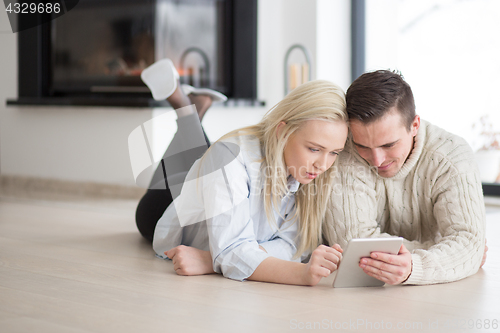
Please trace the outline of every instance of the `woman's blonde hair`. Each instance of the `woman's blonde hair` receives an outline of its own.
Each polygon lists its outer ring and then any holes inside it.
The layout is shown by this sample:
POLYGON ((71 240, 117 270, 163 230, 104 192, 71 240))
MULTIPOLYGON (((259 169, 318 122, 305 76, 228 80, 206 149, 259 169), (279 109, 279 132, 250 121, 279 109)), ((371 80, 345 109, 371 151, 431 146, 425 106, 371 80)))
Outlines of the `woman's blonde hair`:
MULTIPOLYGON (((315 80, 303 84, 296 88, 266 113, 263 118, 258 124, 233 131, 221 137, 218 141, 222 141, 230 137, 245 135, 254 135, 259 139, 263 157, 261 161, 264 180, 263 195, 266 214, 269 221, 275 221, 272 207, 279 209, 281 199, 288 192, 287 183, 288 174, 283 152, 290 136, 295 132, 307 121, 312 120, 339 121, 347 123, 345 95, 341 88, 331 82, 323 80, 315 80), (277 128, 281 122, 285 123, 278 134, 277 128)), ((328 200, 332 189, 332 185, 334 168, 330 168, 307 185, 301 184, 295 195, 295 214, 291 218, 298 217, 300 242, 295 257, 299 256, 306 250, 314 250, 322 241, 322 221, 324 217, 328 200)))

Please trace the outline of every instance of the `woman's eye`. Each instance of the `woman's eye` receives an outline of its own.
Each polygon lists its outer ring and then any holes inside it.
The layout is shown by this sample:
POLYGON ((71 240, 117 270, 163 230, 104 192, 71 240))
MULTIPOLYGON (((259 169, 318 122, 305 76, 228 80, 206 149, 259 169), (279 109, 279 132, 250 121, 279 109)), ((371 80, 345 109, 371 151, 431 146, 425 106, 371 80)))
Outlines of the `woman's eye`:
POLYGON ((319 149, 310 148, 309 147, 310 151, 315 152, 319 151, 319 149))
POLYGON ((339 155, 339 153, 337 152, 331 152, 331 154, 335 156, 339 155))

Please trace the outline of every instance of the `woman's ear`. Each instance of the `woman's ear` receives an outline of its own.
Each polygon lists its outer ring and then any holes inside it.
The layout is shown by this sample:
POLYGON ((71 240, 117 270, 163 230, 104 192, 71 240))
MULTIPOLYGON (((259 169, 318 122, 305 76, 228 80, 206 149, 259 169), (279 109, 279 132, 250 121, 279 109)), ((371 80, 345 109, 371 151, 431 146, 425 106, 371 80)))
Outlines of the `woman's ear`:
POLYGON ((277 138, 279 138, 283 129, 283 127, 287 124, 283 121, 281 121, 278 125, 276 129, 276 134, 277 138))

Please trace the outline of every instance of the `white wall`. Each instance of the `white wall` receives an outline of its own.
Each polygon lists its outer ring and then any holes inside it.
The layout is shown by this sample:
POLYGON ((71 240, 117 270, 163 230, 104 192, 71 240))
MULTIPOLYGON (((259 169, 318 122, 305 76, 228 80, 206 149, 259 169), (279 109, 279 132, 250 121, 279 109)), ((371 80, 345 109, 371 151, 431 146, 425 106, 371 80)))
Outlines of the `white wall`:
POLYGON ((151 118, 151 110, 130 110, 110 108, 71 107, 8 107, 3 110, 1 119, 2 125, 0 129, 2 140, 1 152, 2 174, 17 175, 66 180, 83 181, 128 185, 134 185, 128 154, 127 139, 130 132, 136 127, 151 118))
POLYGON ((8 140, 11 140, 2 134, 9 123, 5 115, 7 111, 5 104, 6 98, 17 96, 17 42, 16 35, 13 34, 8 20, 7 14, 0 5, 0 33, 0 74, 1 72, 0 81, 0 173, 4 173, 3 161, 5 160, 3 153, 8 140))
MULTIPOLYGON (((312 59, 312 79, 325 79, 336 83, 346 91, 351 82, 351 55, 350 6, 351 0, 261 0, 259 4, 258 59, 258 91, 259 97, 271 106, 280 101, 284 94, 284 56, 289 47, 297 43, 305 46, 310 52, 312 59)), ((300 52, 296 50, 291 53, 289 62, 301 62, 305 59, 300 52)))
POLYGON ((345 92, 351 83, 351 30, 350 32, 351 20, 350 1, 317 0, 317 30, 316 71, 316 78, 328 80, 338 84, 345 92))
MULTIPOLYGON (((17 94, 17 36, 10 31, 5 12, 0 13, 0 61, 0 161, 0 172, 4 175, 16 175, 77 181, 88 181, 122 185, 133 185, 134 181, 129 161, 127 139, 134 128, 169 109, 108 108, 100 107, 5 107, 6 98, 15 98, 17 94)), ((214 106, 204 118, 203 124, 210 139, 215 140, 225 133, 233 129, 258 122, 266 111, 284 97, 283 63, 285 52, 291 44, 300 43, 308 47, 313 58, 313 78, 330 79, 346 89, 350 81, 350 17, 349 0, 259 0, 258 41, 258 97, 267 103, 265 107, 232 107, 214 106)))

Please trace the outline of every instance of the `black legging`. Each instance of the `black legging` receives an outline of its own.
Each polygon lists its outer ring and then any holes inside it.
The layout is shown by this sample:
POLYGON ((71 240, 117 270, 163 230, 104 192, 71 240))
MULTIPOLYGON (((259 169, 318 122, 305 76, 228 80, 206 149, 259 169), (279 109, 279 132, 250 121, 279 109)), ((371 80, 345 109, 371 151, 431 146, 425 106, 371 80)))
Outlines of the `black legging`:
POLYGON ((137 227, 143 237, 152 243, 155 228, 158 221, 173 200, 172 194, 167 183, 163 167, 169 171, 179 169, 178 163, 180 159, 185 170, 176 170, 179 171, 188 171, 197 158, 201 157, 210 145, 208 138, 202 128, 201 129, 207 145, 194 148, 174 155, 167 158, 169 151, 174 143, 182 140, 182 136, 187 134, 192 129, 193 122, 187 117, 177 119, 178 129, 162 160, 154 174, 149 187, 146 193, 139 202, 136 211, 136 221, 137 227))

